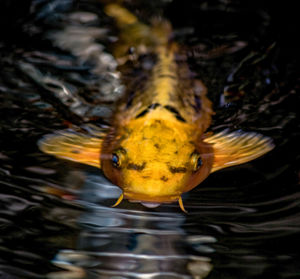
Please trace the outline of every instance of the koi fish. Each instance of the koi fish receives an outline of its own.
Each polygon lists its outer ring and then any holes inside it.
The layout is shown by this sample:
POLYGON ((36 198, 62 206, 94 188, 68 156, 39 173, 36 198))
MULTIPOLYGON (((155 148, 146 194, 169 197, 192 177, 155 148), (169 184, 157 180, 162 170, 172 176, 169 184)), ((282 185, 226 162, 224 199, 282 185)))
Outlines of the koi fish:
POLYGON ((114 50, 115 57, 120 58, 125 57, 129 46, 134 46, 138 54, 149 52, 155 55, 155 63, 152 68, 150 76, 143 86, 139 86, 132 94, 132 88, 127 90, 121 102, 117 106, 109 129, 96 131, 92 135, 68 130, 45 136, 39 143, 40 149, 44 152, 65 159, 101 168, 105 176, 112 182, 120 187, 124 191, 114 206, 119 204, 123 198, 148 205, 178 201, 182 210, 185 211, 182 201, 181 195, 199 185, 211 173, 224 168, 248 162, 261 156, 271 150, 274 146, 271 139, 254 132, 232 132, 224 131, 213 135, 206 132, 211 123, 213 113, 211 101, 206 96, 207 90, 204 84, 199 80, 190 78, 191 72, 186 63, 178 63, 175 58, 179 48, 175 42, 170 42, 171 30, 170 24, 165 21, 155 22, 152 27, 139 22, 137 18, 126 9, 116 4, 110 4, 105 7, 106 14, 114 18, 121 32, 119 41, 114 50))

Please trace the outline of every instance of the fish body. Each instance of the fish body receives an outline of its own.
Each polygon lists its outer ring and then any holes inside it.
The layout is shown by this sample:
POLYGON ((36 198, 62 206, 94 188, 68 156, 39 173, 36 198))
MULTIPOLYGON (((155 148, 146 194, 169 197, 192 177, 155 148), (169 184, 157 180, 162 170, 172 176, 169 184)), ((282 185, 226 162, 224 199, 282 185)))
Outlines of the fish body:
POLYGON ((109 130, 92 136, 77 133, 65 132, 45 137, 40 143, 41 149, 45 152, 63 158, 99 167, 103 170, 105 176, 115 184, 122 188, 123 194, 119 201, 123 198, 144 203, 157 203, 179 201, 182 207, 181 195, 197 186, 212 172, 222 168, 247 162, 264 154, 273 148, 271 140, 256 133, 230 132, 223 132, 213 135, 205 135, 206 130, 210 126, 213 113, 212 105, 206 95, 207 90, 203 83, 199 80, 191 78, 191 72, 186 63, 177 61, 178 45, 170 40, 171 29, 169 23, 165 21, 158 22, 151 26, 147 26, 139 22, 136 17, 122 7, 115 4, 106 5, 105 12, 115 18, 121 31, 120 40, 114 51, 116 57, 121 58, 133 44, 138 53, 147 51, 153 53, 156 58, 150 74, 145 83, 137 89, 131 88, 117 107, 109 130))
POLYGON ((213 162, 213 151, 211 145, 203 142, 203 134, 210 124, 212 111, 210 102, 206 96, 206 88, 200 81, 188 79, 189 71, 187 65, 182 65, 180 70, 176 61, 176 46, 165 44, 156 47, 157 60, 143 92, 138 92, 129 107, 124 101, 118 108, 112 127, 112 131, 104 140, 102 150, 106 153, 117 157, 119 161, 117 166, 111 165, 111 158, 101 160, 103 171, 108 178, 123 189, 125 198, 146 202, 167 202, 178 200, 182 193, 193 188, 209 175, 213 162))

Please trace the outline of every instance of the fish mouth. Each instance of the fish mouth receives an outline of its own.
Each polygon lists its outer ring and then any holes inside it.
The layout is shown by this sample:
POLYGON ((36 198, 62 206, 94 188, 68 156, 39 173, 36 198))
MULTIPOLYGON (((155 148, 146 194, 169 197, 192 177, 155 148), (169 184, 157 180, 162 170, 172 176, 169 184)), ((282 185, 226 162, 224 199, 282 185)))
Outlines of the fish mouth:
POLYGON ((180 195, 176 194, 178 195, 159 196, 151 196, 143 194, 131 192, 124 192, 124 198, 125 198, 131 202, 139 202, 148 207, 156 205, 158 206, 161 203, 170 203, 178 201, 180 197, 180 195))

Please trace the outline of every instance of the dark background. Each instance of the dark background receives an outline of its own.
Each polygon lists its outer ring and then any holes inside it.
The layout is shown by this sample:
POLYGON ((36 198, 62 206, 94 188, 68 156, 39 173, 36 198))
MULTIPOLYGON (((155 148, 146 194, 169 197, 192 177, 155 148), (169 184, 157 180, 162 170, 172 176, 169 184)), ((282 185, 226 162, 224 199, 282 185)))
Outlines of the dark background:
MULTIPOLYGON (((299 17, 295 1, 196 1, 125 1, 125 5, 146 22, 154 16, 160 15, 170 19, 174 28, 174 37, 181 45, 196 76, 205 82, 216 113, 211 130, 219 131, 225 128, 256 131, 273 138, 276 148, 264 157, 249 163, 212 174, 205 182, 184 197, 185 206, 189 212, 180 226, 187 236, 208 235, 217 239, 216 243, 208 245, 214 253, 196 252, 186 244, 179 244, 191 254, 204 255, 212 259, 214 268, 208 278, 297 278, 299 274, 299 238, 300 234, 299 187, 300 167, 299 158, 299 17), (234 53, 219 52, 215 55, 210 55, 211 51, 225 45, 233 45, 238 41, 246 42, 246 47, 234 53), (224 94, 224 87, 229 85, 231 94, 222 105, 220 100, 224 94), (228 76, 237 68, 233 81, 228 81, 228 76), (251 55, 240 68, 238 64, 251 55), (244 94, 240 95, 240 85, 245 90, 244 94)), ((45 74, 49 74, 60 80, 70 82, 69 75, 75 72, 84 79, 92 78, 90 71, 94 65, 80 65, 76 57, 55 47, 45 35, 48 31, 63 28, 65 23, 63 15, 70 11, 83 10, 97 13, 103 26, 111 29, 111 35, 117 35, 112 21, 103 14, 100 1, 1 0, 0 5, 0 152, 0 181, 1 185, 0 204, 0 278, 42 278, 45 273, 59 270, 50 262, 61 249, 75 249, 80 227, 77 220, 83 209, 77 204, 61 198, 61 192, 74 193, 80 181, 72 172, 96 172, 89 168, 50 157, 40 152, 36 143, 44 135, 67 127, 70 123, 81 125, 85 122, 27 77, 19 68, 19 61, 28 61, 34 51, 57 58, 52 62, 46 59, 38 62, 31 62, 45 74), (55 61, 68 61, 69 68, 58 67, 55 61), (48 193, 45 189, 52 188, 52 193, 48 193)), ((136 210, 146 215, 153 212, 160 216, 170 213, 176 224, 178 210, 177 205, 165 205, 151 210, 125 201, 119 208, 135 216, 136 210)), ((84 83, 74 82, 74 87, 81 89, 83 98, 90 99, 84 83)), ((138 221, 129 223, 134 229, 138 221)), ((130 239, 135 239, 136 235, 128 233, 130 239)), ((108 206, 113 202, 109 200, 103 205, 108 206)), ((138 217, 142 224, 145 219, 138 217)))

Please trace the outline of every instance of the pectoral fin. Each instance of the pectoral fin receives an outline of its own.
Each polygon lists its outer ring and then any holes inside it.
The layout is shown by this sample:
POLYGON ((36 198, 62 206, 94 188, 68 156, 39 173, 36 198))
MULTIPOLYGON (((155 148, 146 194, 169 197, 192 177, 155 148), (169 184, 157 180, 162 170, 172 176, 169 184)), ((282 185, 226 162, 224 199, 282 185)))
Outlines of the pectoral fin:
POLYGON ((81 163, 100 168, 100 155, 101 151, 102 139, 93 135, 86 134, 69 130, 64 130, 56 133, 44 136, 38 143, 40 149, 45 153, 53 155, 57 157, 76 162, 81 163))
POLYGON ((220 169, 244 163, 248 162, 261 156, 273 149, 274 145, 271 139, 260 134, 253 132, 242 132, 238 131, 230 133, 225 131, 215 134, 206 138, 204 141, 213 145, 214 153, 214 161, 211 173, 220 169))

